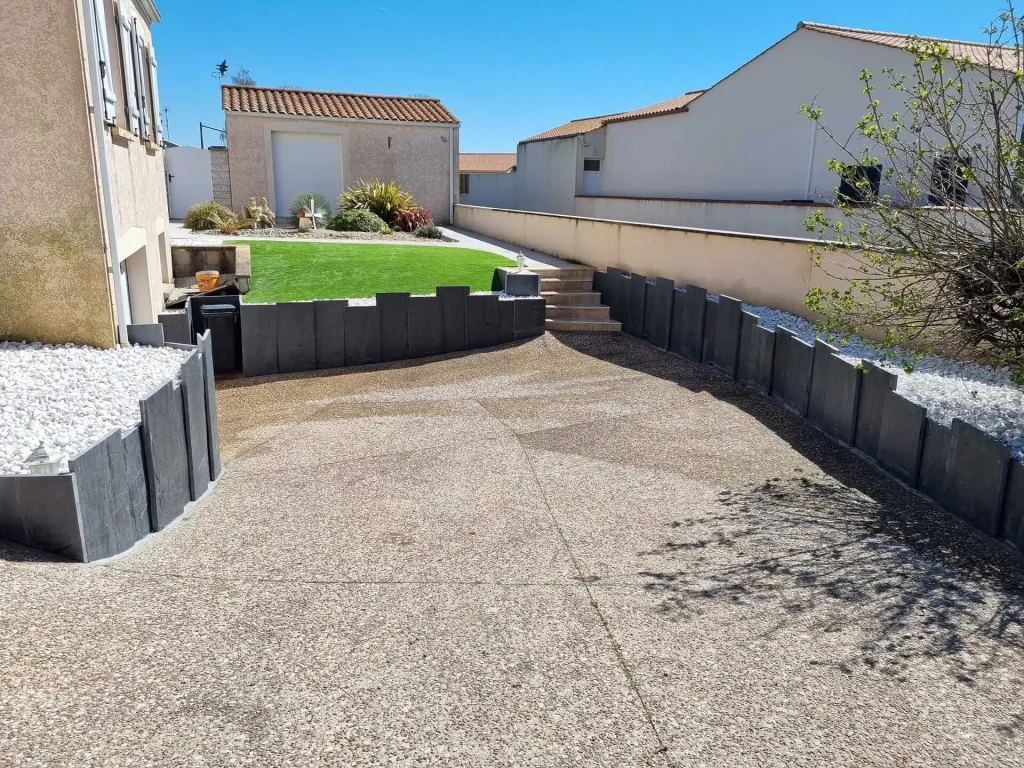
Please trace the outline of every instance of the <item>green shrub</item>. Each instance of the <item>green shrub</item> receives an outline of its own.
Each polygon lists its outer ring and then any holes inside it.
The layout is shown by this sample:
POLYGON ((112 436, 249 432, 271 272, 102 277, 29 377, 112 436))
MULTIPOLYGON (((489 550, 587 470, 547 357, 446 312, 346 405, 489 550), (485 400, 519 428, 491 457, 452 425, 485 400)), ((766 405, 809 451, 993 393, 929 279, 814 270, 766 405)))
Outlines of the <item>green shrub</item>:
POLYGON ((426 226, 420 226, 413 231, 413 234, 418 237, 430 239, 444 239, 445 236, 440 228, 431 224, 426 226))
POLYGON ((212 220, 213 222, 213 228, 222 234, 229 235, 234 234, 245 227, 247 222, 241 218, 232 213, 227 216, 223 216, 215 215, 212 220))
POLYGON ((420 206, 414 206, 406 210, 398 213, 397 220, 397 228, 403 231, 410 232, 422 227, 426 227, 433 224, 432 214, 429 210, 420 206))
POLYGON ((415 202, 411 193, 403 189, 394 181, 383 182, 375 179, 368 181, 361 181, 341 194, 339 201, 339 209, 372 211, 388 225, 394 227, 398 224, 398 217, 401 212, 415 207, 415 202))
POLYGON ((324 195, 314 192, 304 193, 297 196, 291 201, 290 208, 290 213, 297 218, 299 213, 305 207, 317 220, 318 225, 330 218, 332 214, 332 207, 330 202, 324 195))
POLYGON ((189 207, 184 216, 184 225, 194 231, 210 230, 216 228, 218 222, 234 216, 233 212, 228 208, 220 203, 213 201, 200 201, 189 207))
POLYGON ((386 228, 385 222, 376 214, 367 210, 342 210, 329 220, 327 227, 332 230, 341 231, 369 232, 380 233, 386 228))

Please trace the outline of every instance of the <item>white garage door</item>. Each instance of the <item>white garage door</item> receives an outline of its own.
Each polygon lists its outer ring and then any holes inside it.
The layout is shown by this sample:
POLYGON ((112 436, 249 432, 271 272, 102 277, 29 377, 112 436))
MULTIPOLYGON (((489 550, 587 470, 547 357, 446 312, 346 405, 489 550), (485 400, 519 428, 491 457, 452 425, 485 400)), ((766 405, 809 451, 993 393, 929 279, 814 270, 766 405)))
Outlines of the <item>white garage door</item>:
POLYGON ((272 132, 273 169, 275 184, 275 213, 280 217, 290 216, 290 203, 298 195, 308 192, 319 192, 334 204, 343 187, 341 137, 337 135, 272 132))

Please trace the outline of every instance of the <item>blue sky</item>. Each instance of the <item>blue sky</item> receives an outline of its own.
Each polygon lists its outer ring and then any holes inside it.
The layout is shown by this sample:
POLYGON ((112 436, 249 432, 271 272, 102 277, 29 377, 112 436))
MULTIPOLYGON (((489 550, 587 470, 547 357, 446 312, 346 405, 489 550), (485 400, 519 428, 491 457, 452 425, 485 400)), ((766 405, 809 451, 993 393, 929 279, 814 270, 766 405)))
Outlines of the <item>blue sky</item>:
POLYGON ((308 0, 299 3, 229 0, 157 0, 164 19, 154 27, 162 106, 169 108, 170 138, 177 143, 198 145, 198 123, 223 124, 217 81, 210 76, 215 64, 226 58, 232 71, 245 65, 260 85, 403 95, 436 95, 461 119, 461 151, 514 151, 519 140, 570 119, 631 109, 714 83, 794 29, 799 20, 963 39, 982 39, 981 29, 997 15, 1001 5, 947 0, 860 0, 851 3, 802 0, 736 0, 730 3, 683 0, 524 0, 516 3, 493 0, 308 0))

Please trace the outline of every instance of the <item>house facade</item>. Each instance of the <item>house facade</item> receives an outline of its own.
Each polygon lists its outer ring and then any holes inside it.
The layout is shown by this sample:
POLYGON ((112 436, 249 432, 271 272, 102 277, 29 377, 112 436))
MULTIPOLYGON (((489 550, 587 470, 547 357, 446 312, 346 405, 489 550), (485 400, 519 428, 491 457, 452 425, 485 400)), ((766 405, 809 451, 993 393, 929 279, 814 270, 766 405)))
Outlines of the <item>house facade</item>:
MULTIPOLYGON (((816 99, 826 122, 847 137, 868 108, 859 74, 865 67, 876 74, 882 112, 905 111, 904 98, 887 89, 882 70, 889 67, 903 73, 912 72, 913 58, 905 49, 909 36, 801 22, 793 32, 710 88, 629 112, 575 120, 522 141, 519 146, 515 177, 485 198, 481 195, 464 196, 463 203, 579 216, 785 236, 808 236, 803 222, 812 212, 833 201, 840 180, 828 162, 840 152, 830 137, 800 113, 801 105, 816 99)), ((967 52, 981 45, 956 43, 953 50, 967 52)))
POLYGON ((161 16, 150 0, 44 0, 32 4, 0 3, 0 47, 5 53, 5 65, 0 70, 0 139, 5 169, 0 176, 0 267, 0 339, 82 343, 108 347, 125 338, 126 324, 155 322, 163 303, 163 284, 171 280, 156 58, 150 30, 161 16))
POLYGON ((241 212, 251 199, 265 197, 278 217, 290 217, 289 206, 294 197, 306 192, 318 192, 334 202, 343 190, 363 179, 393 180, 412 193, 418 204, 429 209, 437 223, 449 223, 458 194, 457 177, 459 121, 438 99, 371 95, 248 86, 223 85, 222 102, 225 113, 232 209, 241 212))

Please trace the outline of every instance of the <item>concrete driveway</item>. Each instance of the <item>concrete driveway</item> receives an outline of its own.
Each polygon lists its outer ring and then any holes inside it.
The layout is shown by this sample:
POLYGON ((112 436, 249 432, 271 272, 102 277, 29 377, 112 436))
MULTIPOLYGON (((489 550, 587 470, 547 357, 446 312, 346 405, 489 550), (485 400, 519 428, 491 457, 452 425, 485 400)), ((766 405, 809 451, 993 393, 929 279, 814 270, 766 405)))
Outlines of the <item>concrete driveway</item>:
POLYGON ((217 390, 226 467, 218 486, 173 527, 115 561, 89 567, 57 562, 9 544, 0 547, 0 764, 23 766, 743 766, 1009 766, 1024 762, 1024 652, 1021 561, 910 493, 765 398, 624 336, 548 336, 493 351, 326 375, 235 381, 217 390))

